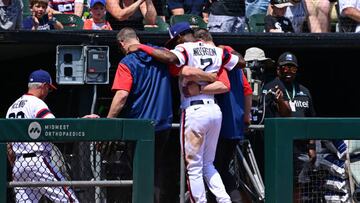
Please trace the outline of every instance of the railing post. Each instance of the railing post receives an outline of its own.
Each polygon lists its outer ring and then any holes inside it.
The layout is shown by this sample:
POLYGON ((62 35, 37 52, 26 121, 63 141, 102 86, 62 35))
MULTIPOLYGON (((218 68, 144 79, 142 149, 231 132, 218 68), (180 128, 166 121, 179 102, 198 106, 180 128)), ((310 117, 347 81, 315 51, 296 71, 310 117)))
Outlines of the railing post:
POLYGON ((154 163, 154 140, 140 140, 136 142, 134 158, 133 163, 133 189, 132 193, 133 203, 152 203, 154 199, 154 165, 151 163, 154 163), (146 160, 144 158, 146 154, 146 160), (138 184, 141 182, 143 184, 138 184))
MULTIPOLYGON (((2 168, 0 176, 0 194, 7 194, 7 150, 6 143, 0 143, 0 168, 2 168)), ((7 198, 7 195, 0 195, 0 202, 6 202, 7 198)))

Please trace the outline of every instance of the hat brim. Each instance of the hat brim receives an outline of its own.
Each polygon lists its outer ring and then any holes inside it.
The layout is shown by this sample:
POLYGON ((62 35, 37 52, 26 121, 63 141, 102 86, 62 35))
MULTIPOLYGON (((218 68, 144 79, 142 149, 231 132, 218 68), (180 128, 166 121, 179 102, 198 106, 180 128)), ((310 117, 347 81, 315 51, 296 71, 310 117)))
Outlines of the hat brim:
POLYGON ((279 66, 288 65, 286 64, 291 64, 297 67, 298 67, 298 64, 292 61, 282 61, 284 62, 279 62, 279 66))
POLYGON ((250 57, 246 58, 245 56, 244 60, 247 61, 255 61, 253 60, 262 61, 270 60, 272 59, 264 57, 260 58, 250 57))
POLYGON ((50 84, 48 83, 52 90, 57 90, 56 86, 55 86, 52 84, 50 84))
POLYGON ((294 5, 290 2, 286 2, 288 3, 274 4, 273 5, 278 8, 282 8, 292 6, 294 5))

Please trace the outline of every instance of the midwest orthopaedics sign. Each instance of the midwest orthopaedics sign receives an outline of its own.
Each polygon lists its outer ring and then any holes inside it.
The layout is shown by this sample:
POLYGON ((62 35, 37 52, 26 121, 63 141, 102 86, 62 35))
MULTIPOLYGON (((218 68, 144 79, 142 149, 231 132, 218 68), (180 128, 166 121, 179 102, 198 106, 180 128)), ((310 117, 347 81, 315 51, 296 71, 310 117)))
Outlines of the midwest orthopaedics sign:
POLYGON ((43 132, 44 130, 43 135, 49 137, 82 137, 86 136, 86 132, 84 131, 77 131, 71 130, 71 125, 67 124, 50 124, 42 126, 37 122, 32 122, 31 124, 30 122, 28 129, 28 133, 29 137, 35 140, 36 139, 40 137, 42 130, 43 132))
POLYGON ((46 136, 65 137, 84 137, 86 134, 86 132, 82 131, 72 131, 71 129, 71 125, 67 124, 52 124, 48 125, 45 125, 44 128, 44 135, 46 136))

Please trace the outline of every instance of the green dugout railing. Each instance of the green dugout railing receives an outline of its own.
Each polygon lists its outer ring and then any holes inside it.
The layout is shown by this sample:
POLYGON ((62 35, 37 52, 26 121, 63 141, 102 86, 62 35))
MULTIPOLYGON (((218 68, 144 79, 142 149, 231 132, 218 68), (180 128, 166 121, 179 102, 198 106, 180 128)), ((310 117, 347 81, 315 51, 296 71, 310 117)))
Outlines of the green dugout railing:
POLYGON ((6 142, 32 142, 36 141, 67 142, 94 141, 114 141, 118 140, 129 141, 135 141, 136 145, 135 148, 133 164, 133 186, 132 203, 153 203, 154 163, 154 127, 150 120, 114 119, 58 119, 0 119, 0 166, 3 170, 0 170, 0 202, 6 202, 6 190, 7 186, 6 181, 6 163, 7 156, 6 149, 6 142))
POLYGON ((274 118, 265 120, 265 187, 266 203, 287 203, 292 202, 293 198, 293 140, 312 139, 322 140, 325 139, 352 139, 356 140, 360 139, 360 119, 346 118, 274 118))

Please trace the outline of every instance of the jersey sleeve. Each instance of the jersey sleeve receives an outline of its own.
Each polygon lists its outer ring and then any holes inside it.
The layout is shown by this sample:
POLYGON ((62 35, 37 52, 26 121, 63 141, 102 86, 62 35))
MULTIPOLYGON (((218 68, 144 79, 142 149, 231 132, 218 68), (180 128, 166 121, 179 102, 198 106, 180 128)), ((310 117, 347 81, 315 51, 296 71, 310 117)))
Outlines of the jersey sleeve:
POLYGON ((247 96, 252 94, 252 89, 246 77, 245 76, 245 75, 242 70, 241 70, 243 82, 244 91, 244 95, 247 96))
POLYGON ((231 54, 231 52, 227 49, 223 49, 222 64, 222 66, 228 70, 229 71, 230 71, 235 67, 239 60, 239 57, 233 54, 231 54))
POLYGON ((118 66, 115 76, 112 88, 112 91, 121 90, 127 90, 129 93, 132 87, 133 79, 131 72, 128 67, 124 64, 120 63, 118 66))
POLYGON ((218 78, 217 80, 221 82, 229 89, 230 89, 230 83, 227 72, 224 68, 220 68, 219 72, 218 73, 218 78))
POLYGON ((32 109, 33 107, 34 111, 35 118, 55 118, 55 117, 52 112, 51 112, 46 104, 46 103, 41 100, 38 100, 38 102, 33 102, 32 109))
POLYGON ((176 67, 176 65, 171 64, 169 65, 168 66, 169 72, 171 76, 175 77, 179 75, 181 68, 176 67))
POLYGON ((176 64, 177 67, 180 67, 184 65, 187 65, 188 61, 188 54, 186 50, 183 46, 178 46, 180 45, 176 46, 173 50, 170 51, 176 55, 179 61, 179 64, 176 64))

